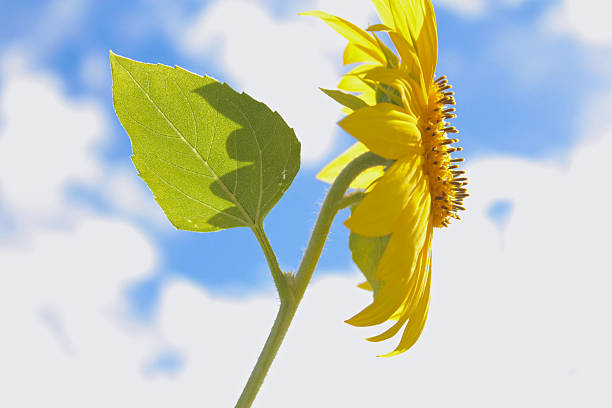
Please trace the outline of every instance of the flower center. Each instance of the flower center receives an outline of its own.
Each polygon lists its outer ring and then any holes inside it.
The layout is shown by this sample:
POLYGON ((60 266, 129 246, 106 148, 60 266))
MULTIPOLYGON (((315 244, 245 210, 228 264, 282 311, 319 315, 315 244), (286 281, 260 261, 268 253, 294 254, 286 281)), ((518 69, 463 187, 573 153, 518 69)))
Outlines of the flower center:
POLYGON ((468 195, 465 187, 468 183, 465 176, 465 171, 459 170, 459 164, 465 160, 461 158, 452 158, 451 154, 463 149, 459 147, 452 147, 460 140, 448 138, 447 134, 457 134, 458 130, 445 121, 456 117, 455 110, 454 92, 450 91, 451 87, 446 77, 442 76, 434 81, 429 97, 429 113, 423 119, 420 125, 422 129, 423 139, 425 150, 425 162, 424 169, 428 176, 432 201, 433 227, 448 227, 451 218, 459 219, 457 211, 464 211, 463 201, 468 195))

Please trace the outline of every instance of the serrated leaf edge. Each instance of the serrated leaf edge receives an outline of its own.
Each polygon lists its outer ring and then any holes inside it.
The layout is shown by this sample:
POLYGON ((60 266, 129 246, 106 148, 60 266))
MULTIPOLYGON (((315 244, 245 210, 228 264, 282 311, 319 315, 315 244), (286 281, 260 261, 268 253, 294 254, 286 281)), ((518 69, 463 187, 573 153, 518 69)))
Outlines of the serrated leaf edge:
MULTIPOLYGON (((112 54, 117 65, 122 68, 164 119, 188 147, 194 152, 196 156, 210 172, 214 176, 215 180, 221 187, 234 204, 240 211, 246 219, 241 219, 225 212, 221 212, 197 200, 198 202, 203 204, 212 210, 224 215, 229 216, 247 224, 250 228, 254 228, 256 224, 248 214, 240 202, 235 197, 208 163, 202 156, 188 141, 184 136, 158 106, 126 67, 123 66, 115 54, 112 54)), ((260 187, 263 182, 263 167, 261 161, 261 149, 259 149, 260 166, 260 187)), ((193 109, 189 101, 185 96, 181 88, 172 77, 168 77, 175 82, 178 88, 190 107, 193 116, 193 109)), ((261 204, 262 194, 260 190, 257 213, 257 218, 259 219, 260 208, 261 204)), ((170 187, 177 189, 165 181, 161 177, 157 176, 162 181, 170 187)), ((251 125, 249 120, 250 131, 256 139, 251 125)), ((242 115, 247 116, 239 109, 242 115)), ((186 197, 193 198, 183 193, 186 197)), ((257 139, 257 144, 259 148, 259 142, 257 139)))

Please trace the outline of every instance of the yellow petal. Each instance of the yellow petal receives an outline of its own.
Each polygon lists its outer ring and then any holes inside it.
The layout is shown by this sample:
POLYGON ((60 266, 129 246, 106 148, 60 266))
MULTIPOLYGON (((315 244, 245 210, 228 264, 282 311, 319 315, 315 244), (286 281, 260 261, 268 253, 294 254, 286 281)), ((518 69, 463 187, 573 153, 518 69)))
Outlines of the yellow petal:
POLYGON ((384 175, 385 167, 383 166, 376 166, 368 169, 363 172, 351 183, 350 188, 367 190, 371 188, 372 184, 377 180, 384 175))
POLYGON ((388 0, 391 13, 393 17, 393 26, 398 33, 416 50, 418 48, 417 41, 418 35, 422 28, 424 21, 422 4, 424 0, 388 0))
POLYGON ((365 92, 371 90, 373 91, 371 87, 363 81, 360 77, 353 75, 348 74, 343 76, 338 85, 339 89, 350 92, 365 92))
POLYGON ((357 206, 350 217, 344 224, 353 232, 365 236, 373 237, 390 235, 396 228, 396 224, 409 200, 414 193, 419 181, 423 176, 422 171, 423 157, 419 155, 406 160, 400 160, 394 163, 376 183, 374 187, 357 206))
POLYGON ((408 321, 409 317, 407 313, 403 313, 405 314, 401 315, 396 323, 384 332, 379 335, 365 339, 372 342, 378 342, 386 340, 396 335, 403 326, 408 321))
POLYGON ((436 68, 438 48, 436 20, 433 6, 430 0, 389 0, 390 9, 394 19, 394 27, 414 48, 419 58, 421 68, 425 82, 429 87, 433 80, 433 76, 436 68))
MULTIPOLYGON (((377 279, 383 281, 391 281, 404 284, 409 283, 414 273, 417 257, 423 246, 427 235, 427 231, 431 223, 431 194, 429 188, 429 183, 425 174, 418 173, 421 178, 416 180, 417 184, 398 222, 397 227, 393 234, 402 245, 393 246, 389 244, 390 251, 385 251, 385 255, 381 259, 376 275, 377 279)), ((391 285, 386 285, 391 292, 398 288, 391 285)), ((398 309, 399 303, 394 310, 398 309)))
POLYGON ((401 96, 403 106, 406 111, 416 116, 421 116, 427 107, 424 100, 419 96, 419 85, 409 73, 399 69, 393 68, 386 68, 381 67, 370 70, 365 74, 365 78, 391 86, 398 91, 401 96))
MULTIPOLYGON (((376 96, 376 91, 368 87, 365 91, 360 94, 356 95, 358 98, 364 101, 366 105, 372 106, 376 104, 377 103, 376 96)), ((351 114, 354 110, 347 107, 344 107, 341 112, 347 115, 351 114)))
POLYGON ((321 18, 337 32, 344 37, 351 43, 358 46, 364 52, 369 56, 368 61, 375 61, 381 64, 385 64, 385 58, 383 53, 379 48, 377 43, 373 37, 369 35, 366 31, 351 23, 341 18, 319 11, 308 11, 310 12, 301 13, 300 15, 312 16, 321 18))
POLYGON ((347 73, 343 77, 339 83, 337 88, 350 92, 359 92, 374 91, 371 85, 368 84, 361 79, 369 70, 380 67, 380 64, 363 64, 365 65, 360 65, 352 69, 347 73))
POLYGON ((366 31, 373 32, 381 31, 386 32, 391 31, 394 29, 390 27, 383 24, 376 24, 369 26, 366 30, 366 31))
MULTIPOLYGON (((353 160, 363 154, 369 151, 367 147, 358 141, 352 146, 336 158, 317 174, 317 179, 331 184, 345 167, 353 160)), ((366 170, 362 173, 351 183, 350 187, 356 189, 366 189, 376 180, 384 174, 384 166, 376 166, 366 170)))
POLYGON ((358 109, 339 122, 340 127, 367 146, 374 153, 385 158, 396 159, 412 154, 422 154, 422 148, 421 137, 416 118, 395 105, 388 103, 383 103, 372 106, 358 109))
POLYGON ((430 214, 431 201, 428 184, 424 175, 397 222, 398 228, 393 233, 377 270, 376 277, 382 284, 373 302, 362 311, 346 322, 356 326, 370 326, 382 323, 390 318, 401 306, 409 294, 411 287, 415 283, 413 279, 416 275, 418 257, 431 234, 427 232, 431 225, 430 214))
MULTIPOLYGON (((363 100, 366 104, 371 106, 376 104, 376 91, 371 85, 363 81, 361 78, 367 72, 375 67, 381 67, 377 64, 367 64, 365 65, 361 65, 354 68, 346 74, 342 78, 338 85, 339 89, 350 92, 356 92, 360 94, 356 95, 363 100)), ((343 113, 350 114, 353 110, 347 110, 343 109, 343 113)))
POLYGON ((373 58, 371 50, 362 46, 363 45, 353 43, 349 43, 346 47, 343 56, 343 65, 349 65, 357 63, 368 63, 379 62, 377 58, 373 58))
POLYGON ((368 105, 372 106, 376 104, 376 91, 370 88, 370 89, 362 93, 362 94, 358 96, 365 101, 368 105))
POLYGON ((424 107, 428 102, 428 96, 427 87, 424 79, 423 72, 419 58, 412 44, 407 41, 403 36, 395 32, 391 32, 389 35, 402 59, 402 69, 406 70, 412 76, 414 76, 415 80, 418 85, 415 90, 419 103, 424 107))
POLYGON ((398 308, 398 313, 404 313, 410 316, 414 315, 416 309, 425 291, 428 278, 430 274, 431 268, 432 242, 433 230, 433 226, 429 225, 424 245, 417 262, 417 268, 408 288, 408 295, 406 296, 404 304, 400 311, 398 308))
POLYGON ((394 20, 390 8, 389 4, 389 0, 372 0, 372 2, 376 8, 379 16, 383 24, 390 27, 394 27, 394 20))
MULTIPOLYGON (((372 31, 372 35, 373 35, 377 43, 379 48, 385 56, 386 60, 386 67, 399 67, 399 60, 396 54, 381 41, 377 35, 375 31, 372 31)), ((375 27, 377 26, 372 26, 375 27)))
POLYGON ((429 225, 424 244, 418 257, 415 272, 410 279, 409 285, 406 292, 407 294, 403 303, 394 313, 390 318, 390 320, 399 320, 405 316, 410 316, 414 311, 423 293, 431 266, 431 244, 433 233, 433 226, 429 225))
POLYGON ((438 52, 437 23, 433 6, 430 0, 424 0, 425 5, 424 16, 424 24, 417 41, 419 54, 424 73, 426 84, 430 85, 433 81, 437 64, 438 52))
POLYGON ((414 345, 422 333, 427 319, 429 309, 430 301, 431 274, 429 274, 425 287, 423 296, 421 297, 417 307, 413 314, 411 314, 410 319, 405 329, 399 344, 394 351, 381 357, 391 357, 402 353, 406 351, 414 345))

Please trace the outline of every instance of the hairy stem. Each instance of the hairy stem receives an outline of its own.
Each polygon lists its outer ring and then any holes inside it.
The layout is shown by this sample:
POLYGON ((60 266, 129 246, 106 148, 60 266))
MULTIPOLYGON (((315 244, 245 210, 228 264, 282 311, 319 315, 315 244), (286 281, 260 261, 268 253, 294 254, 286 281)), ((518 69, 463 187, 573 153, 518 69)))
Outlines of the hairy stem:
POLYGON ((247 383, 235 407, 240 408, 250 408, 279 349, 315 270, 333 221, 338 212, 342 208, 340 204, 352 181, 366 169, 386 163, 386 160, 371 153, 365 153, 354 160, 346 166, 333 183, 325 198, 305 252, 295 277, 282 273, 262 227, 257 227, 254 231, 264 251, 279 293, 281 304, 274 324, 247 383))
POLYGON ((366 194, 361 191, 357 191, 359 192, 354 192, 347 195, 343 197, 344 198, 337 203, 338 211, 351 206, 354 204, 358 203, 362 199, 364 198, 366 194))
POLYGON ((312 233, 310 240, 295 277, 295 291, 298 302, 302 298, 311 279, 321 254, 331 226, 334 219, 340 209, 338 205, 342 200, 352 181, 365 170, 369 168, 386 164, 387 160, 369 152, 358 157, 347 165, 335 180, 327 194, 312 233))
POLYGON ((264 231, 263 226, 257 225, 253 230, 262 249, 266 258, 270 270, 281 300, 293 303, 294 295, 290 287, 290 282, 280 268, 276 256, 264 231))

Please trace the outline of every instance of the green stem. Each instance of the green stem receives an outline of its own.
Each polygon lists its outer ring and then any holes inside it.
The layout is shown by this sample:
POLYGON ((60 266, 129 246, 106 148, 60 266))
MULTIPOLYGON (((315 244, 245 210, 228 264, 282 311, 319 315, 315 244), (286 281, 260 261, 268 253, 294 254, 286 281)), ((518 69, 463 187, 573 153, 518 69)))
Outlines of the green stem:
POLYGON ((252 404, 278 351, 292 321, 297 309, 297 302, 291 305, 281 301, 281 304, 273 326, 266 342, 259 356, 254 368, 244 389, 235 407, 238 408, 249 408, 252 404))
POLYGON ((336 179, 327 194, 316 222, 309 242, 295 277, 282 273, 277 262, 268 240, 262 228, 258 227, 254 229, 257 238, 264 251, 280 296, 281 304, 274 324, 246 385, 237 403, 235 408, 250 408, 279 349, 315 270, 333 221, 341 207, 339 206, 352 181, 365 170, 371 167, 385 164, 387 160, 370 153, 365 153, 354 160, 346 166, 336 179))
POLYGON ((293 292, 290 287, 287 277, 281 270, 274 252, 266 235, 262 225, 257 225, 252 229, 256 236, 265 256, 270 270, 281 300, 293 301, 294 297, 293 292))
POLYGON ((339 201, 337 205, 339 211, 340 210, 349 207, 356 203, 360 201, 364 198, 366 194, 365 193, 361 191, 357 191, 347 195, 343 197, 343 199, 339 201))
POLYGON ((360 174, 367 169, 373 167, 387 164, 388 160, 368 152, 358 157, 347 165, 335 180, 327 194, 312 233, 309 243, 295 277, 295 292, 298 302, 302 298, 311 279, 321 254, 334 218, 340 209, 337 203, 341 202, 352 181, 360 174))

